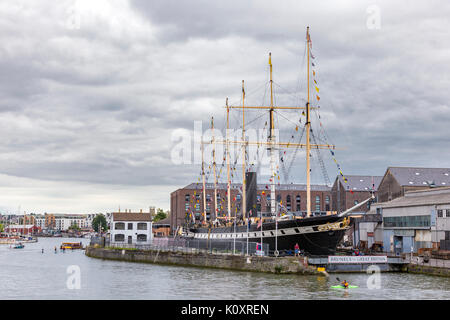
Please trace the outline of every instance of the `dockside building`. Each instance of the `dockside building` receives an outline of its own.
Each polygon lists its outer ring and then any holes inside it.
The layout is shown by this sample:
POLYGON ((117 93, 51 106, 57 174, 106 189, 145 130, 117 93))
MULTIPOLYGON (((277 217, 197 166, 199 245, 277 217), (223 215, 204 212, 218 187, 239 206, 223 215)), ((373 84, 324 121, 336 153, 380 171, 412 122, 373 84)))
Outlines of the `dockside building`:
MULTIPOLYGON (((379 185, 383 177, 381 176, 345 175, 345 181, 341 175, 337 176, 331 189, 332 203, 332 211, 342 212, 369 198, 373 192, 375 199, 373 202, 377 202, 377 194, 379 185)), ((358 208, 357 212, 366 212, 370 209, 370 204, 358 208)))
POLYGON ((399 254, 403 253, 416 252, 421 248, 429 248, 445 250, 450 250, 450 187, 423 190, 406 192, 404 196, 395 199, 384 203, 379 203, 374 206, 374 210, 382 216, 383 241, 384 251, 399 254))
POLYGON ((116 213, 112 213, 112 221, 110 231, 110 242, 113 244, 126 244, 130 245, 139 244, 150 244, 153 238, 152 225, 152 218, 150 213, 114 212, 116 213))

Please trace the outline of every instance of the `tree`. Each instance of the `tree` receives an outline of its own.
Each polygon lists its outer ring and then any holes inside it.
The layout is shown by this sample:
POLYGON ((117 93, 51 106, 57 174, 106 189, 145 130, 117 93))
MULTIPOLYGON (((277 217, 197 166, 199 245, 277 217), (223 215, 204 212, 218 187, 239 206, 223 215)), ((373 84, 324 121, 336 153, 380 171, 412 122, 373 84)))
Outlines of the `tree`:
POLYGON ((157 210, 157 214, 155 216, 153 220, 153 222, 156 222, 164 219, 167 218, 168 214, 163 211, 163 209, 158 208, 157 210))
POLYGON ((71 226, 69 226, 68 230, 80 231, 81 230, 79 226, 74 222, 73 222, 71 226))
POLYGON ((93 229, 97 232, 99 232, 99 227, 103 228, 102 229, 102 231, 106 231, 108 228, 106 218, 102 213, 98 214, 93 218, 92 225, 93 229))
POLYGON ((4 227, 3 224, 0 223, 0 232, 3 232, 4 231, 4 227))

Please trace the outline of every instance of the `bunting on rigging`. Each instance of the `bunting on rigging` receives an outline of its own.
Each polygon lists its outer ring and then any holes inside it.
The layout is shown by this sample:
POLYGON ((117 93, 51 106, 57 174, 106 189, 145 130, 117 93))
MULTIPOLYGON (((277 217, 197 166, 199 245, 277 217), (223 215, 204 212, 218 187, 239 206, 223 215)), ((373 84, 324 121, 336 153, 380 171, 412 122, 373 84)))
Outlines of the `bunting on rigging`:
MULTIPOLYGON (((336 163, 339 173, 342 177, 344 182, 348 184, 348 180, 344 175, 342 171, 340 166, 335 157, 335 153, 330 149, 331 154, 334 162, 336 163)), ((349 188, 349 190, 353 195, 353 192, 351 188, 349 188)))

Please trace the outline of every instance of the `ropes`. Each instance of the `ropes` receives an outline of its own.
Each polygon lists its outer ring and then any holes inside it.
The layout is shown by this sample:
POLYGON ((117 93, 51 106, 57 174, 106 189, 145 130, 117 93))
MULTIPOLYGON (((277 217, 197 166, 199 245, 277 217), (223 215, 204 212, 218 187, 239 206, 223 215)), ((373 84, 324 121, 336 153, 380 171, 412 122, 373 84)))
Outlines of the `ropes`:
MULTIPOLYGON (((325 182, 328 185, 332 184, 331 183, 328 175, 322 158, 320 152, 319 148, 317 148, 316 151, 319 163, 321 167, 325 182)), ((311 134, 313 138, 315 144, 317 144, 316 138, 313 132, 313 130, 311 130, 311 134)))

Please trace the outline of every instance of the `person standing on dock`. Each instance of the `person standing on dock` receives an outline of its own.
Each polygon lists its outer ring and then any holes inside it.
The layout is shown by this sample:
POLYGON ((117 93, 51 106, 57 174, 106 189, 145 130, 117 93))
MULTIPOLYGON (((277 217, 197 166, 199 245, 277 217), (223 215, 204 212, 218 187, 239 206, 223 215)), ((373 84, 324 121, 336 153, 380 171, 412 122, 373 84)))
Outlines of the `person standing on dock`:
POLYGON ((295 250, 295 255, 296 257, 299 256, 299 247, 298 243, 296 243, 294 248, 295 250))

